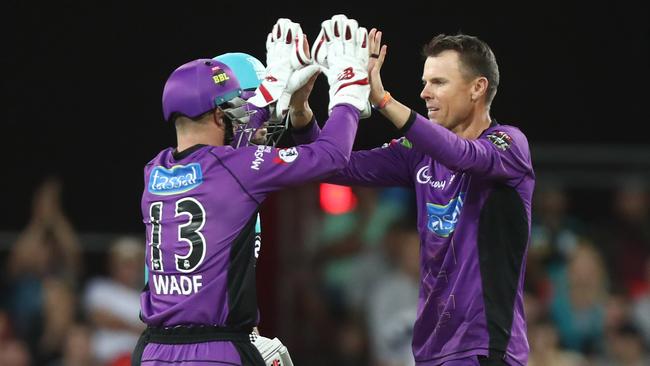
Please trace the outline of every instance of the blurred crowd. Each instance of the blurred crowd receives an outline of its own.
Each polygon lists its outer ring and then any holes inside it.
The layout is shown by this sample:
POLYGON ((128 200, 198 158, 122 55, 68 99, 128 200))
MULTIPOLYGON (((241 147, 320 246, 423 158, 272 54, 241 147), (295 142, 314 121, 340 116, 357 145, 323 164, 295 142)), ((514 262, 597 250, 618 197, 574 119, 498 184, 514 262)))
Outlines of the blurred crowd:
POLYGON ((49 178, 39 187, 34 196, 31 219, 12 246, 1 268, 3 272, 0 287, 3 295, 0 299, 0 366, 88 366, 92 365, 121 366, 130 365, 130 354, 144 326, 138 318, 139 306, 139 294, 143 285, 144 271, 144 244, 140 238, 126 236, 117 238, 107 251, 105 268, 101 276, 86 278, 85 274, 92 272, 85 268, 84 254, 78 236, 62 208, 61 201, 61 182, 55 178, 49 178))
MULTIPOLYGON (((598 220, 581 218, 567 189, 559 183, 539 181, 534 196, 532 236, 528 254, 525 301, 531 352, 529 365, 577 366, 594 365, 649 366, 650 361, 650 201, 647 182, 629 180, 612 189, 604 202, 591 202, 589 209, 597 208, 603 212, 598 220)), ((419 292, 419 238, 415 225, 415 201, 411 191, 402 189, 375 189, 354 187, 354 204, 348 212, 332 214, 319 212, 314 233, 304 243, 304 267, 296 268, 294 287, 296 298, 293 330, 301 335, 285 340, 297 365, 339 365, 414 366, 410 345, 419 292)), ((121 366, 130 364, 130 353, 144 327, 138 318, 139 294, 144 282, 144 236, 117 236, 106 251, 101 269, 89 268, 78 235, 61 205, 61 181, 51 177, 42 183, 34 194, 31 219, 1 258, 0 303, 0 366, 121 366)))

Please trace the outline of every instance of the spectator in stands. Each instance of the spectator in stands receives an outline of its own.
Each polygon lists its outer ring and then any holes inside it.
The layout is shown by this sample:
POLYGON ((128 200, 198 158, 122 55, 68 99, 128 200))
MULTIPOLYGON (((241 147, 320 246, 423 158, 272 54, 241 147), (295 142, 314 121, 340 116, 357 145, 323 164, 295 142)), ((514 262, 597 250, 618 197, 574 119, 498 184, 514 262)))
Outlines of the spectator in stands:
POLYGON ((38 187, 33 199, 32 214, 28 224, 11 248, 7 262, 4 278, 6 282, 3 299, 3 306, 7 309, 16 337, 24 341, 28 348, 34 363, 41 365, 59 357, 64 333, 74 317, 76 306, 74 291, 80 276, 80 249, 75 231, 64 213, 61 201, 62 182, 54 177, 49 177, 38 187))
POLYGON ((607 348, 607 354, 596 361, 596 366, 608 366, 612 365, 621 366, 645 366, 650 365, 650 357, 644 346, 642 337, 637 327, 633 324, 629 322, 620 326, 608 336, 607 348))
POLYGON ((634 301, 632 309, 632 317, 635 323, 638 327, 644 338, 646 347, 650 348, 650 289, 648 288, 650 284, 650 258, 646 259, 645 274, 645 291, 639 294, 639 295, 634 301))
POLYGON ((140 291, 144 283, 144 245, 140 240, 130 237, 121 237, 114 241, 110 247, 108 259, 109 277, 101 277, 90 280, 86 289, 83 300, 87 316, 93 326, 92 341, 93 356, 103 363, 108 363, 124 354, 130 354, 137 342, 138 338, 144 327, 138 316, 140 308, 140 291))
POLYGON ((608 266, 614 287, 626 292, 633 297, 638 296, 643 289, 645 266, 647 260, 650 256, 650 207, 648 193, 645 182, 633 180, 627 180, 619 186, 613 196, 613 214, 607 218, 607 222, 599 226, 601 233, 598 237, 602 239, 608 266))
POLYGON ((62 353, 62 358, 48 365, 49 366, 95 366, 99 364, 92 356, 91 341, 91 332, 87 325, 79 323, 73 325, 67 330, 62 353))
POLYGON ((571 350, 588 353, 597 351, 602 347, 605 321, 605 312, 607 297, 607 276, 601 256, 590 243, 582 243, 575 249, 565 269, 559 272, 553 279, 553 296, 550 306, 550 314, 559 331, 561 345, 571 350))
POLYGON ((21 341, 17 339, 8 339, 0 342, 0 365, 5 366, 30 366, 31 359, 30 354, 26 345, 21 341))
POLYGON ((420 241, 418 231, 414 228, 409 231, 400 230, 397 234, 389 235, 386 244, 387 256, 392 259, 393 263, 390 271, 378 279, 369 296, 366 307, 368 316, 369 335, 373 364, 377 366, 410 366, 415 365, 411 344, 414 323, 416 319, 419 285, 419 253, 420 241))
POLYGON ((586 366, 586 360, 579 353, 561 349, 559 346, 559 341, 556 327, 549 319, 543 318, 535 322, 529 322, 529 327, 528 332, 530 341, 531 351, 528 366, 586 366))
POLYGON ((541 181, 536 184, 534 198, 531 234, 531 243, 528 254, 527 271, 527 288, 540 296, 543 301, 547 301, 549 287, 548 276, 562 269, 577 246, 581 236, 583 236, 584 227, 580 220, 570 214, 568 209, 570 204, 565 188, 559 183, 550 181, 541 181))

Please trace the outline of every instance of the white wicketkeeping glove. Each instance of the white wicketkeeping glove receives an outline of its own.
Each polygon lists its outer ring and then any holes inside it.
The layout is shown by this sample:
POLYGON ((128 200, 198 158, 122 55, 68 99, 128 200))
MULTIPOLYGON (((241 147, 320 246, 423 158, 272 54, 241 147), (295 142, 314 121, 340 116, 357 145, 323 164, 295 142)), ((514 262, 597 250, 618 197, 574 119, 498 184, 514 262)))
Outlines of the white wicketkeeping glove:
POLYGON ((279 99, 275 111, 275 115, 271 117, 280 119, 287 115, 289 107, 291 96, 299 89, 306 84, 313 75, 321 70, 320 65, 310 64, 293 72, 285 89, 279 99))
POLYGON ((313 63, 309 50, 309 43, 306 37, 299 28, 299 34, 294 38, 295 52, 292 57, 292 65, 298 64, 298 67, 291 75, 284 91, 277 102, 275 118, 284 117, 288 112, 291 96, 295 92, 306 84, 313 75, 321 70, 320 66, 313 63))
POLYGON ((293 366, 293 364, 286 346, 281 343, 278 338, 269 339, 255 334, 255 335, 251 337, 252 343, 259 351, 267 366, 293 366))
POLYGON ((355 19, 349 19, 344 15, 335 15, 332 19, 324 21, 321 27, 321 31, 313 46, 312 54, 317 64, 321 65, 328 78, 330 86, 330 94, 329 112, 337 104, 346 103, 355 106, 361 113, 363 119, 371 114, 371 109, 368 99, 370 89, 367 70, 368 60, 368 36, 366 28, 359 27, 355 19))
POLYGON ((272 119, 278 120, 282 119, 282 112, 287 109, 292 92, 301 87, 318 70, 313 67, 308 69, 304 67, 312 63, 311 58, 304 51, 304 43, 306 39, 299 24, 285 18, 280 18, 273 27, 272 32, 268 34, 266 43, 267 53, 267 64, 265 77, 253 96, 247 101, 257 107, 272 106, 272 119), (302 72, 292 78, 292 76, 297 69, 302 72), (288 96, 283 97, 283 93, 288 93, 288 96), (271 104, 278 102, 276 107, 271 104), (281 98, 283 103, 278 103, 281 98))

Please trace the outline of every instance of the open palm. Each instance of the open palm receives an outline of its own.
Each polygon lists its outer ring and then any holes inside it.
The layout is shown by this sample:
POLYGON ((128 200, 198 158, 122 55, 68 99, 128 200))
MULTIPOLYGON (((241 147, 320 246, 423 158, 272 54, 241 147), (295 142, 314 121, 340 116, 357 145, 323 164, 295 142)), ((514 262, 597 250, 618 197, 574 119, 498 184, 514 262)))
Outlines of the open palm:
POLYGON ((385 91, 382 83, 380 71, 386 56, 387 49, 386 45, 381 45, 382 32, 377 30, 375 27, 369 31, 369 53, 370 55, 368 65, 368 72, 371 89, 369 99, 372 104, 377 105, 383 98, 385 91))

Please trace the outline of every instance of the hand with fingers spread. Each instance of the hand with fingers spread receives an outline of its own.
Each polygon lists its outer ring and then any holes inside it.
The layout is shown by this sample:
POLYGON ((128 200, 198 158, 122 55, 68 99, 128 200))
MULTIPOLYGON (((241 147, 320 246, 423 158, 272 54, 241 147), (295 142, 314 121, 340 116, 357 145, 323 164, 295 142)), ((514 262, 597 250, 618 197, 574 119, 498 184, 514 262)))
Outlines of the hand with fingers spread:
POLYGON ((356 20, 350 19, 343 15, 337 15, 322 23, 321 31, 314 44, 312 54, 317 64, 321 65, 328 78, 330 86, 330 96, 329 111, 338 104, 346 103, 352 105, 364 114, 369 112, 368 96, 370 91, 367 69, 368 59, 368 35, 366 29, 358 26, 356 20))
POLYGON ((386 94, 382 83, 380 71, 386 56, 387 49, 387 45, 381 45, 382 32, 373 27, 369 33, 369 53, 368 72, 371 89, 370 94, 370 102, 375 106, 380 106, 386 94))
POLYGON ((248 100, 252 104, 258 107, 264 107, 279 102, 272 112, 272 118, 281 119, 283 111, 288 107, 291 92, 298 89, 307 82, 312 75, 318 71, 318 67, 312 64, 309 54, 309 45, 299 24, 285 18, 280 18, 273 27, 272 32, 268 34, 266 43, 267 55, 267 64, 265 76, 255 95, 248 100), (283 97, 285 93, 289 95, 283 97))
POLYGON ((370 88, 369 100, 375 110, 379 111, 393 123, 398 129, 402 128, 407 121, 411 111, 411 109, 394 99, 389 92, 384 89, 381 77, 381 69, 385 60, 387 52, 387 46, 381 44, 382 36, 382 32, 375 28, 372 28, 368 35, 369 41, 369 60, 367 64, 370 88))
POLYGON ((300 66, 293 73, 290 77, 285 89, 277 103, 276 110, 277 117, 281 116, 284 117, 288 111, 290 105, 295 105, 302 102, 306 103, 318 74, 320 73, 321 67, 313 62, 310 53, 309 41, 305 35, 301 33, 294 39, 296 59, 300 59, 300 66))

